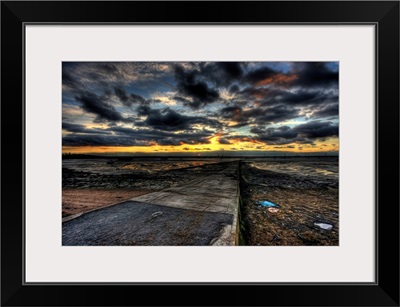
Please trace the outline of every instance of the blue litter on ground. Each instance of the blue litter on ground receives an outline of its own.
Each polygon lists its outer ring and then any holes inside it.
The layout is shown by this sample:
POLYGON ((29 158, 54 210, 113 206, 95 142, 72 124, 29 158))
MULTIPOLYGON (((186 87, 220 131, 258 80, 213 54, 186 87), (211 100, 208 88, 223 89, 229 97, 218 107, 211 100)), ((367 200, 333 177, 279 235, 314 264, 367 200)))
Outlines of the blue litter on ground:
POLYGON ((271 202, 267 201, 259 201, 255 204, 260 205, 264 207, 273 207, 280 208, 280 206, 271 202))

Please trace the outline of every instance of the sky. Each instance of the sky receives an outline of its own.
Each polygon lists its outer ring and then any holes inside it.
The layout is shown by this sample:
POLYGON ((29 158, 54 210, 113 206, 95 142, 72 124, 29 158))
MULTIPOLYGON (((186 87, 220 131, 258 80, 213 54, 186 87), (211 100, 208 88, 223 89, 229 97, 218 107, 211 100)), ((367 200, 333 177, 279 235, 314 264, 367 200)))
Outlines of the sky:
POLYGON ((338 152, 339 114, 338 62, 62 62, 62 153, 125 153, 204 154, 241 152, 246 153, 288 152, 297 153, 338 152))

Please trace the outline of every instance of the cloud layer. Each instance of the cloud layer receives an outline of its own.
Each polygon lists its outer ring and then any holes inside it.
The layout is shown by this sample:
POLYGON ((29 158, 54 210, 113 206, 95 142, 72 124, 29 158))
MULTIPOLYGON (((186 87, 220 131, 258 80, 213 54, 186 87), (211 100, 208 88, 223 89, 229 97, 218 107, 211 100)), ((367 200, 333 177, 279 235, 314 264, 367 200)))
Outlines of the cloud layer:
POLYGON ((339 103, 338 73, 338 63, 332 62, 173 62, 166 63, 156 62, 119 62, 113 63, 83 62, 64 62, 62 71, 63 91, 63 146, 75 147, 84 146, 176 146, 207 144, 220 145, 232 150, 237 143, 248 143, 248 150, 263 149, 272 149, 280 145, 287 145, 286 148, 297 148, 338 138, 339 133, 338 122, 339 103))

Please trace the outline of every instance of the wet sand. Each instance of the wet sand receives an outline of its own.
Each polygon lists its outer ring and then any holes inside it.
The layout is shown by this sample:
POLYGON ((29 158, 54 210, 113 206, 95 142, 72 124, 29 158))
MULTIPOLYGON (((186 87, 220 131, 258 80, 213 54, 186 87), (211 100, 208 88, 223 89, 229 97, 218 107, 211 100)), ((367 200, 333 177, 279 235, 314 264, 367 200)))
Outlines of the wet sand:
POLYGON ((63 218, 68 216, 90 211, 112 204, 121 202, 131 198, 153 192, 155 190, 141 190, 119 189, 73 189, 63 189, 62 194, 62 216, 63 218))

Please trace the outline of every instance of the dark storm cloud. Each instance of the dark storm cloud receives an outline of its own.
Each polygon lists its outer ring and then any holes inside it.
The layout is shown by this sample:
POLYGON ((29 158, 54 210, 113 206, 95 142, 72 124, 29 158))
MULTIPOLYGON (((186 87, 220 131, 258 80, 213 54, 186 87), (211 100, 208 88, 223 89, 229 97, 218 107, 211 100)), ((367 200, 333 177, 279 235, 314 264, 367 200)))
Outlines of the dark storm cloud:
POLYGON ((139 116, 146 116, 146 119, 142 122, 138 122, 135 124, 142 126, 147 126, 156 129, 170 131, 191 130, 193 129, 192 125, 199 124, 208 125, 212 127, 218 128, 222 127, 221 126, 220 122, 216 120, 198 116, 190 116, 182 115, 173 110, 169 108, 162 110, 157 109, 153 109, 148 106, 140 106, 137 110, 139 116))
POLYGON ((87 93, 82 93, 78 96, 75 97, 75 100, 81 103, 81 108, 84 110, 97 116, 96 121, 100 122, 109 121, 113 122, 118 121, 130 121, 130 119, 124 118, 119 112, 115 110, 114 106, 109 103, 105 101, 104 97, 102 97, 90 92, 85 92, 87 93))
POLYGON ((149 140, 158 142, 163 139, 176 138, 181 140, 185 139, 189 140, 192 139, 205 138, 210 136, 214 133, 212 131, 202 130, 198 130, 190 132, 175 133, 175 132, 164 131, 153 129, 139 128, 141 129, 125 127, 117 126, 115 127, 111 127, 106 130, 109 131, 116 135, 127 136, 140 140, 149 140))
POLYGON ((286 120, 298 117, 300 109, 284 105, 275 105, 277 106, 253 108, 247 110, 243 110, 243 108, 235 106, 222 108, 220 111, 220 116, 223 118, 232 120, 237 122, 237 124, 230 127, 242 127, 252 123, 263 125, 280 122, 286 120))
POLYGON ((63 78, 64 90, 63 94, 75 94, 74 89, 82 89, 95 88, 97 95, 99 87, 105 88, 110 87, 114 92, 114 87, 127 86, 133 83, 145 85, 151 87, 155 85, 154 81, 160 82, 166 77, 168 73, 172 76, 172 65, 168 63, 156 62, 63 62, 63 78))
POLYGON ((192 101, 187 103, 187 105, 194 109, 197 109, 205 105, 216 101, 219 97, 218 91, 208 86, 206 82, 197 79, 197 74, 193 71, 186 72, 182 67, 178 66, 175 69, 175 78, 177 82, 176 86, 177 86, 178 93, 186 98, 188 97, 192 99, 192 101))
POLYGON ((243 75, 243 71, 241 65, 241 63, 237 62, 220 62, 215 64, 220 71, 222 71, 225 76, 230 80, 237 80, 243 75))
POLYGON ((118 69, 114 63, 94 63, 98 68, 100 70, 108 74, 118 74, 118 69))
POLYGON ((331 117, 337 117, 339 114, 339 107, 338 103, 335 103, 331 104, 325 105, 313 112, 312 116, 310 116, 314 118, 331 117))
MULTIPOLYGON (((306 111, 314 118, 319 118, 338 115, 338 72, 333 71, 328 68, 325 63, 293 63, 290 71, 285 74, 276 71, 268 67, 263 67, 250 71, 243 77, 244 81, 251 85, 241 89, 235 88, 236 95, 231 102, 237 106, 246 106, 258 110, 259 114, 246 114, 242 112, 239 117, 237 113, 230 114, 239 124, 247 122, 256 122, 260 124, 265 120, 265 124, 288 120, 301 116, 306 111)), ((229 113, 222 116, 228 117, 229 113)))
POLYGON ((130 93, 130 94, 121 87, 115 87, 114 89, 114 93, 125 106, 132 106, 132 104, 145 104, 149 102, 144 98, 141 96, 134 93, 130 93))
POLYGON ((63 122, 62 125, 62 129, 70 132, 85 133, 87 133, 87 130, 85 126, 84 125, 68 123, 67 122, 63 122))
POLYGON ((272 91, 266 95, 266 99, 262 101, 261 105, 267 105, 283 103, 283 104, 296 105, 302 105, 319 104, 327 102, 338 101, 338 95, 332 92, 326 92, 322 90, 314 90, 310 91, 308 90, 286 91, 280 90, 278 91, 272 91))
MULTIPOLYGON (((282 126, 284 127, 273 128, 269 128, 265 130, 258 134, 258 140, 265 142, 269 144, 282 144, 286 142, 287 141, 292 142, 298 135, 299 134, 286 126, 282 126)), ((251 129, 253 130, 250 131, 254 133, 255 130, 251 129)))
POLYGON ((111 78, 116 80, 124 77, 120 74, 116 64, 112 63, 98 63, 94 62, 82 63, 77 63, 63 62, 63 83, 71 86, 70 90, 81 90, 85 89, 85 85, 89 83, 94 84, 100 84, 104 87, 108 87, 109 83, 105 82, 111 78))
POLYGON ((316 120, 317 121, 313 121, 303 124, 299 125, 293 128, 300 135, 305 137, 314 139, 319 138, 323 138, 327 137, 338 136, 339 132, 339 128, 338 125, 328 121, 328 122, 316 120))
POLYGON ((248 100, 260 99, 262 98, 270 93, 270 90, 265 88, 246 86, 248 87, 246 87, 238 92, 239 97, 248 100))
POLYGON ((284 105, 276 105, 278 106, 274 106, 261 109, 255 121, 259 124, 267 124, 276 123, 294 118, 299 117, 299 109, 284 105))
POLYGON ((150 146, 155 144, 162 145, 169 145, 173 146, 185 144, 207 144, 211 142, 207 139, 213 135, 213 131, 203 130, 198 130, 190 132, 175 133, 153 129, 141 129, 117 126, 101 130, 103 133, 99 133, 98 129, 93 129, 86 128, 81 125, 72 125, 67 123, 63 123, 63 127, 70 132, 76 132, 63 137, 63 146, 150 146))
POLYGON ((230 86, 229 91, 230 93, 234 93, 238 92, 240 88, 239 87, 237 84, 232 84, 234 85, 230 86))
POLYGON ((168 110, 163 115, 159 110, 155 110, 151 113, 150 113, 144 123, 149 126, 161 130, 168 130, 173 131, 190 129, 193 118, 188 116, 184 116, 172 110, 168 110))
POLYGON ((336 102, 338 101, 338 95, 336 91, 320 89, 298 89, 294 90, 274 89, 269 89, 248 87, 239 92, 239 99, 245 102, 252 101, 257 101, 258 106, 268 106, 280 104, 296 106, 305 106, 336 102))
POLYGON ((144 146, 148 145, 148 141, 137 140, 127 136, 105 135, 107 136, 93 134, 79 135, 73 134, 75 135, 68 135, 63 137, 62 144, 64 146, 144 146))
POLYGON ((258 127, 254 127, 250 129, 250 132, 256 134, 261 134, 265 133, 265 130, 258 127))
POLYGON ((250 131, 258 136, 254 139, 263 142, 270 145, 281 145, 293 143, 304 144, 313 144, 314 141, 318 139, 323 139, 329 137, 337 137, 339 132, 338 129, 338 125, 333 123, 329 121, 313 121, 303 124, 298 125, 292 128, 286 126, 271 128, 264 129, 257 127, 252 128, 250 131))
POLYGON ((185 105, 189 104, 190 102, 191 104, 191 100, 187 99, 183 97, 177 96, 176 95, 173 99, 179 102, 181 102, 185 105))
POLYGON ((232 143, 228 140, 224 138, 220 138, 219 140, 219 144, 230 144, 232 143))
POLYGON ((131 101, 134 103, 141 104, 145 104, 149 102, 149 101, 142 97, 142 96, 132 93, 131 92, 130 97, 131 101))
POLYGON ((222 117, 226 118, 233 119, 236 117, 239 117, 242 113, 243 112, 241 107, 233 106, 229 107, 226 107, 221 109, 220 114, 221 112, 222 117))
POLYGON ((239 122, 235 124, 229 126, 229 128, 237 128, 244 127, 252 123, 250 122, 243 121, 239 122))
POLYGON ((256 108, 245 110, 244 111, 242 107, 234 106, 230 106, 232 107, 226 107, 221 109, 220 111, 220 115, 224 118, 240 121, 259 117, 257 116, 262 116, 262 115, 264 111, 263 109, 256 109, 256 108))
POLYGON ((236 124, 234 124, 230 123, 229 127, 232 128, 238 128, 246 126, 250 124, 253 117, 254 118, 255 118, 260 115, 260 111, 259 109, 257 113, 255 109, 253 109, 244 111, 241 107, 236 106, 232 106, 230 107, 226 107, 221 109, 219 114, 222 118, 231 120, 236 122, 236 124))
POLYGON ((268 124, 293 119, 304 115, 301 114, 311 113, 313 118, 319 118, 338 115, 338 92, 333 90, 313 89, 306 90, 304 89, 298 89, 294 90, 261 88, 247 87, 239 92, 236 99, 234 100, 235 104, 220 110, 220 114, 223 118, 227 118, 238 121, 239 123, 250 122, 255 122, 258 124, 268 124), (243 111, 243 106, 247 106, 246 111, 243 111))
POLYGON ((196 74, 198 78, 202 78, 209 81, 213 83, 218 87, 226 87, 230 86, 233 82, 241 80, 244 74, 243 67, 243 63, 237 62, 213 62, 209 63, 201 63, 199 68, 199 70, 196 74))
POLYGON ((250 72, 244 77, 244 79, 245 81, 253 84, 257 84, 259 82, 268 78, 270 78, 276 74, 276 71, 268 67, 263 67, 250 72))
POLYGON ((63 86, 66 86, 70 88, 74 88, 78 86, 77 80, 67 71, 69 70, 63 69, 62 74, 62 82, 63 86))
POLYGON ((76 133, 83 133, 88 134, 86 133, 95 134, 111 134, 111 132, 110 132, 105 129, 89 129, 84 126, 85 125, 76 124, 65 122, 63 122, 62 125, 62 129, 69 132, 76 133))
POLYGON ((130 97, 124 89, 120 87, 115 87, 114 90, 115 95, 119 98, 122 103, 127 106, 131 106, 132 104, 131 100, 130 102, 130 97))
POLYGON ((338 87, 338 72, 332 71, 327 67, 326 63, 320 62, 297 62, 293 64, 293 71, 299 76, 293 83, 294 85, 307 87, 330 86, 338 87))

